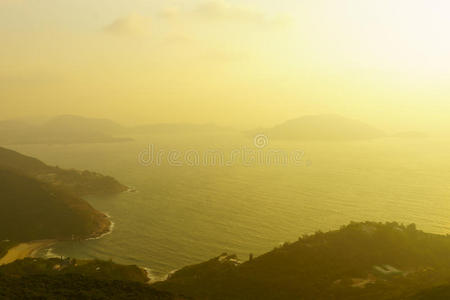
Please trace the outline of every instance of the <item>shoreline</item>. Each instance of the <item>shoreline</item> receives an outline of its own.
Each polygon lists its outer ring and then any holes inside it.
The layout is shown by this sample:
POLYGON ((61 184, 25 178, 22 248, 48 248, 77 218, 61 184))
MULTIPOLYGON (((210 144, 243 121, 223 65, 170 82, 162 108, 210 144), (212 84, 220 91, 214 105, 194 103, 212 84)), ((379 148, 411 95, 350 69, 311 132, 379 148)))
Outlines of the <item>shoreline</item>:
POLYGON ((112 216, 107 213, 102 212, 103 215, 109 223, 109 224, 106 230, 104 230, 97 232, 92 233, 89 237, 85 238, 84 240, 88 241, 91 240, 97 240, 102 238, 108 235, 112 234, 113 230, 114 230, 115 224, 112 220, 112 216))
POLYGON ((57 240, 49 239, 47 240, 38 240, 19 244, 9 249, 7 253, 2 257, 0 259, 0 266, 8 264, 13 262, 17 260, 23 259, 29 257, 36 257, 36 254, 41 250, 49 247, 57 242, 57 240))
MULTIPOLYGON (((17 260, 19 260, 30 257, 32 258, 36 258, 38 253, 42 250, 46 249, 50 249, 55 244, 62 241, 68 240, 70 239, 47 239, 43 240, 37 240, 28 242, 24 242, 17 245, 9 249, 6 254, 2 257, 0 257, 0 266, 12 263, 17 260)), ((111 219, 110 215, 106 213, 102 213, 106 220, 108 220, 109 225, 106 230, 101 230, 101 231, 93 233, 88 237, 83 240, 95 240, 103 238, 103 237, 112 233, 114 228, 114 223, 111 219)))
MULTIPOLYGON (((38 258, 38 253, 45 249, 48 249, 47 254, 41 255, 40 257, 43 257, 47 259, 51 257, 59 257, 61 256, 56 254, 48 255, 54 249, 51 247, 59 242, 70 241, 70 239, 47 239, 43 240, 38 240, 20 243, 9 249, 3 257, 0 257, 0 266, 6 265, 26 258, 38 258)), ((111 216, 107 213, 102 213, 108 221, 109 223, 108 229, 92 233, 89 237, 82 239, 86 241, 98 240, 112 233, 116 224, 111 219, 111 216)), ((152 283, 165 280, 169 274, 162 277, 153 275, 150 268, 141 266, 137 266, 145 275, 147 284, 152 284, 152 283)))
POLYGON ((141 269, 145 272, 148 279, 147 284, 152 284, 165 281, 176 272, 180 270, 182 268, 175 269, 171 271, 166 273, 154 274, 152 269, 148 267, 138 266, 141 269))

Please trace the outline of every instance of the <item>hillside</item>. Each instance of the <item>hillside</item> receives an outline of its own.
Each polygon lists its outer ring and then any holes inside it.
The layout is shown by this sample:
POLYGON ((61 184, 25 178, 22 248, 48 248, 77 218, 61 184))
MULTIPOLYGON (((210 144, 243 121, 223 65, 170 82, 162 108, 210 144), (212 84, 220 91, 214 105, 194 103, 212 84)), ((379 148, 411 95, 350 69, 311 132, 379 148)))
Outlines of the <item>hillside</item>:
POLYGON ((338 230, 325 233, 319 232, 313 235, 300 238, 297 242, 286 244, 250 261, 240 263, 235 256, 225 254, 204 263, 184 268, 176 272, 165 282, 155 283, 155 287, 165 290, 190 296, 196 299, 399 299, 415 295, 422 290, 450 283, 450 237, 425 233, 416 229, 414 225, 405 226, 394 223, 368 223, 353 223, 338 230))
POLYGON ((109 194, 118 193, 127 190, 127 187, 121 184, 112 177, 106 176, 90 171, 66 170, 55 167, 49 166, 35 158, 29 157, 8 149, 0 147, 0 169, 8 169, 28 176, 50 184, 56 187, 62 188, 74 194, 79 196, 101 194, 109 194))
POLYGON ((68 258, 52 258, 48 259, 36 258, 26 258, 6 265, 0 266, 0 274, 3 274, 18 277, 29 275, 50 275, 75 274, 85 275, 98 280, 116 280, 131 281, 143 283, 147 283, 149 279, 146 272, 137 266, 133 265, 123 265, 117 264, 111 261, 91 260, 84 260, 68 258))
POLYGON ((445 300, 450 299, 450 285, 443 285, 445 286, 440 286, 424 290, 413 296, 408 298, 410 300, 445 300))
POLYGON ((65 238, 97 236, 108 231, 111 223, 106 216, 93 208, 85 201, 61 189, 27 176, 5 169, 0 169, 0 240, 22 241, 65 238))
POLYGON ((272 139, 293 140, 323 140, 327 141, 346 140, 358 140, 378 138, 385 136, 383 132, 365 123, 356 120, 350 119, 336 115, 310 115, 287 121, 271 128, 260 129, 249 132, 250 135, 260 134, 263 133, 272 139))
POLYGON ((184 298, 171 295, 170 293, 158 291, 142 283, 114 280, 100 280, 77 274, 51 275, 30 275, 19 277, 15 277, 8 275, 0 274, 0 298, 5 299, 71 299, 75 300, 82 299, 131 299, 154 300, 180 300, 184 298))
POLYGON ((144 270, 134 265, 128 266, 116 264, 111 261, 89 260, 82 260, 67 258, 38 259, 26 258, 0 267, 0 298, 5 298, 23 299, 25 296, 29 298, 58 299, 172 299, 185 299, 181 297, 175 297, 171 293, 158 291, 147 285, 148 277, 144 270))

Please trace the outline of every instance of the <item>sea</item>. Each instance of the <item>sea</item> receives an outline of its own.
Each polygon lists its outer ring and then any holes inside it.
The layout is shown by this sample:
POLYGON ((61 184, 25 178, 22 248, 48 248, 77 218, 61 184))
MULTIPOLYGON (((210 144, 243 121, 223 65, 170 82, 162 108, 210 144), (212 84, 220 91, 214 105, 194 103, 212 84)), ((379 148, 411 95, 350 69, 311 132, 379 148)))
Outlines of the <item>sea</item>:
POLYGON ((413 139, 390 138, 361 141, 308 141, 274 141, 265 136, 250 137, 234 132, 218 133, 141 135, 134 137, 134 141, 121 143, 56 145, 15 145, 10 148, 62 168, 87 169, 111 176, 130 187, 129 191, 117 195, 85 198, 91 205, 109 216, 114 225, 110 233, 97 239, 60 242, 41 253, 46 256, 65 256, 86 259, 100 258, 123 264, 137 265, 147 269, 154 280, 162 279, 169 273, 188 265, 199 263, 226 252, 236 254, 244 261, 251 255, 260 255, 286 242, 296 241, 301 236, 319 231, 335 230, 352 221, 395 221, 406 224, 415 223, 420 230, 442 234, 450 234, 450 140, 433 138, 413 139))

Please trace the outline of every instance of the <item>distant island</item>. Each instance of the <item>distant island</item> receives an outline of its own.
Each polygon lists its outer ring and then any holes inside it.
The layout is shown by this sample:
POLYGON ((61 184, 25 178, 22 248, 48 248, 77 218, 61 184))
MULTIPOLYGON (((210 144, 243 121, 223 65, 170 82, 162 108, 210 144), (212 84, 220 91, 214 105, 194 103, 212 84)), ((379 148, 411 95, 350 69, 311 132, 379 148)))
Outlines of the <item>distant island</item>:
MULTIPOLYGON (((182 123, 158 123, 133 126, 124 126, 111 120, 85 117, 73 115, 61 115, 39 124, 32 124, 24 121, 14 120, 6 120, 0 121, 0 145, 23 144, 70 144, 113 143, 128 142, 143 135, 211 134, 238 132, 233 128, 219 126, 212 123, 204 124, 182 123)), ((265 134, 271 139, 298 141, 346 141, 375 139, 384 137, 407 138, 424 138, 429 135, 421 132, 409 131, 390 134, 370 125, 360 121, 333 114, 325 114, 321 115, 309 115, 290 120, 269 128, 262 128, 246 131, 245 134, 252 137, 258 134, 265 134)))
POLYGON ((407 131, 403 132, 399 132, 392 135, 392 137, 396 138, 407 139, 421 139, 428 138, 429 136, 428 134, 424 132, 414 131, 407 131))
POLYGON ((61 115, 50 119, 42 123, 35 123, 18 120, 0 120, 0 145, 25 144, 81 144, 104 143, 120 143, 133 141, 132 136, 160 134, 202 134, 224 132, 232 132, 233 128, 221 127, 214 124, 169 123, 164 123, 146 124, 128 127, 107 119, 90 118, 74 115, 61 115))
POLYGON ((179 123, 158 123, 154 124, 142 125, 130 128, 130 132, 137 134, 190 134, 194 133, 198 134, 207 133, 228 132, 233 131, 233 129, 219 126, 214 124, 201 124, 179 123))
POLYGON ((334 141, 359 140, 380 138, 386 136, 384 132, 363 122, 347 118, 337 115, 310 115, 287 121, 271 128, 263 128, 250 131, 246 133, 251 136, 257 134, 264 134, 273 139, 287 140, 334 141))

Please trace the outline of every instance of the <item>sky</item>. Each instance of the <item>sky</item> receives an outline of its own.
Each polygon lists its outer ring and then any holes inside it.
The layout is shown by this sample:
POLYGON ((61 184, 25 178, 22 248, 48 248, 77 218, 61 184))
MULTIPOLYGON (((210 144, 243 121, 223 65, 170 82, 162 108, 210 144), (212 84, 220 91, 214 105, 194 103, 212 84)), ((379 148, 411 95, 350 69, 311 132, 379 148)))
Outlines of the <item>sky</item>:
POLYGON ((272 125, 307 114, 335 113, 363 120, 387 130, 450 130, 447 116, 450 112, 450 37, 450 2, 442 0, 427 1, 423 0, 276 0, 189 0, 0 0, 0 119, 71 114, 114 119, 125 124, 172 122, 214 123, 245 128, 272 125))

